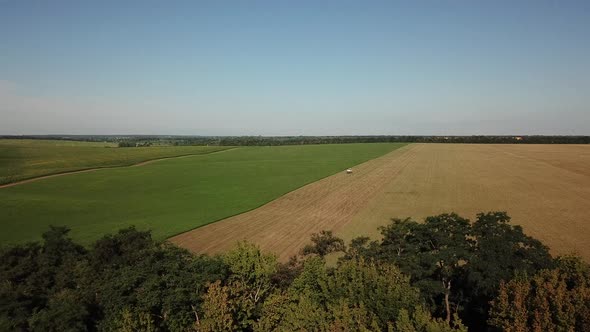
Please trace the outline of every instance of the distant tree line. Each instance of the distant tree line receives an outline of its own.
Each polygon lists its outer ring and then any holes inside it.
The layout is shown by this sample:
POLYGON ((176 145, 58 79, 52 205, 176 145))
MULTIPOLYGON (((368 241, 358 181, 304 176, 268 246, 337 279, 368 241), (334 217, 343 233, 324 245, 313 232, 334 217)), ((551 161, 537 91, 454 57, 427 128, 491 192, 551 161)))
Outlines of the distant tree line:
POLYGON ((152 146, 152 143, 149 141, 132 141, 126 140, 124 141, 119 141, 118 143, 118 147, 147 147, 152 146))
POLYGON ((287 145, 323 144, 362 143, 390 143, 394 142, 417 143, 467 143, 490 144, 590 144, 590 136, 464 136, 392 136, 388 135, 380 136, 146 136, 140 135, 120 136, 96 135, 50 136, 0 136, 0 138, 23 139, 50 139, 118 143, 119 145, 134 144, 139 147, 143 144, 166 145, 195 145, 226 146, 264 146, 287 145))
POLYGON ((506 213, 481 213, 473 223, 455 214, 444 214, 427 218, 422 222, 395 219, 381 230, 382 240, 372 241, 365 237, 356 238, 348 245, 328 231, 313 235, 310 244, 287 263, 279 263, 274 255, 262 252, 253 244, 241 243, 234 250, 218 256, 195 255, 165 242, 154 241, 149 233, 130 228, 105 236, 86 249, 68 238, 68 229, 61 227, 51 227, 39 242, 3 247, 0 251, 0 330, 5 331, 405 331, 533 331, 590 331, 590 266, 575 256, 552 258, 545 246, 537 240, 525 235, 520 227, 510 225, 506 213), (339 251, 340 258, 335 266, 326 265, 325 257, 339 251))
POLYGON ((118 147, 136 147, 136 143, 134 142, 125 141, 121 141, 119 142, 118 143, 118 147))
POLYGON ((219 145, 232 146, 251 145, 255 146, 323 144, 364 143, 475 143, 486 144, 490 143, 499 144, 590 144, 590 136, 312 136, 278 137, 248 136, 244 137, 192 138, 180 139, 175 141, 177 145, 219 145))

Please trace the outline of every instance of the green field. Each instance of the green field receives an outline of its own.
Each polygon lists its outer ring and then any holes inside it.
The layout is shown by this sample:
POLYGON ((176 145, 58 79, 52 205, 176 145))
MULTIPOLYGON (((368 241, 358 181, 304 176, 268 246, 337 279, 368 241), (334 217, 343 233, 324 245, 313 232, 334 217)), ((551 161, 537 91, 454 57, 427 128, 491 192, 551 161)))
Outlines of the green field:
POLYGON ((81 142, 57 140, 29 140, 1 139, 0 144, 0 185, 45 175, 98 167, 125 166, 148 160, 184 155, 207 153, 225 149, 229 147, 202 147, 198 146, 162 147, 117 148, 114 143, 81 142))
POLYGON ((103 235, 130 225, 143 229, 151 229, 156 239, 163 239, 208 223, 255 208, 303 185, 312 182, 391 151, 405 145, 397 143, 376 143, 372 144, 353 144, 259 147, 242 147, 217 153, 165 160, 139 167, 102 169, 94 172, 66 175, 0 189, 0 243, 5 244, 39 239, 41 233, 51 225, 66 225, 72 229, 72 238, 87 244, 103 235))

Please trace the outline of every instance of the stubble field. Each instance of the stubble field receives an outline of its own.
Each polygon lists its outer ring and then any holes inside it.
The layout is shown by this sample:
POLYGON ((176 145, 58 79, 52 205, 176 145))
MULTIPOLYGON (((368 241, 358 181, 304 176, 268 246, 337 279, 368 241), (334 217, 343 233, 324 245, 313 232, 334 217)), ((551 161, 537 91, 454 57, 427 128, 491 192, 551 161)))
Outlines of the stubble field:
POLYGON ((550 247, 554 255, 577 251, 585 260, 590 260, 590 192, 590 146, 580 145, 486 145, 464 144, 412 144, 356 167, 350 176, 342 172, 310 184, 252 211, 173 237, 171 241, 194 251, 216 253, 232 247, 238 239, 258 243, 263 249, 275 251, 283 260, 296 253, 308 242, 311 234, 328 228, 348 240, 360 235, 379 236, 377 228, 389 222, 390 218, 412 217, 419 220, 426 216, 447 212, 454 212, 472 218, 480 211, 506 211, 513 217, 513 223, 523 226, 525 232, 541 240, 550 247))

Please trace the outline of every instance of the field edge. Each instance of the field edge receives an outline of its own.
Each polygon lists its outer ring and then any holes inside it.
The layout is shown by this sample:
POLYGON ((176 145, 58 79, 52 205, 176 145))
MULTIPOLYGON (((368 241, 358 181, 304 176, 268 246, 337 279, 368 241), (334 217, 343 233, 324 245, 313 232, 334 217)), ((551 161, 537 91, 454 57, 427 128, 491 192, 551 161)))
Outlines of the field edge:
MULTIPOLYGON (((255 210, 263 207, 293 192, 310 185, 314 183, 335 175, 340 172, 336 172, 322 177, 312 181, 303 184, 278 196, 259 205, 250 209, 221 218, 195 227, 175 234, 164 239, 167 242, 172 242, 170 240, 173 238, 206 226, 212 224, 234 217, 251 212, 255 210)), ((412 145, 412 143, 395 143, 401 145, 383 154, 351 166, 351 167, 355 167, 371 161, 382 157, 387 154, 398 150, 408 146, 412 145)))

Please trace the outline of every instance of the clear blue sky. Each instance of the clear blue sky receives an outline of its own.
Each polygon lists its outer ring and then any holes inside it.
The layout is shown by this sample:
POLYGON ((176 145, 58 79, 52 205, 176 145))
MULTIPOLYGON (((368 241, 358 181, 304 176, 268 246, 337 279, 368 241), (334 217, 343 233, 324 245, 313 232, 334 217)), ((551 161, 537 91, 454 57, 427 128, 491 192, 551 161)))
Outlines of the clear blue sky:
POLYGON ((590 1, 259 1, 57 1, 0 0, 0 134, 125 134, 267 135, 414 134, 590 134, 590 1))

